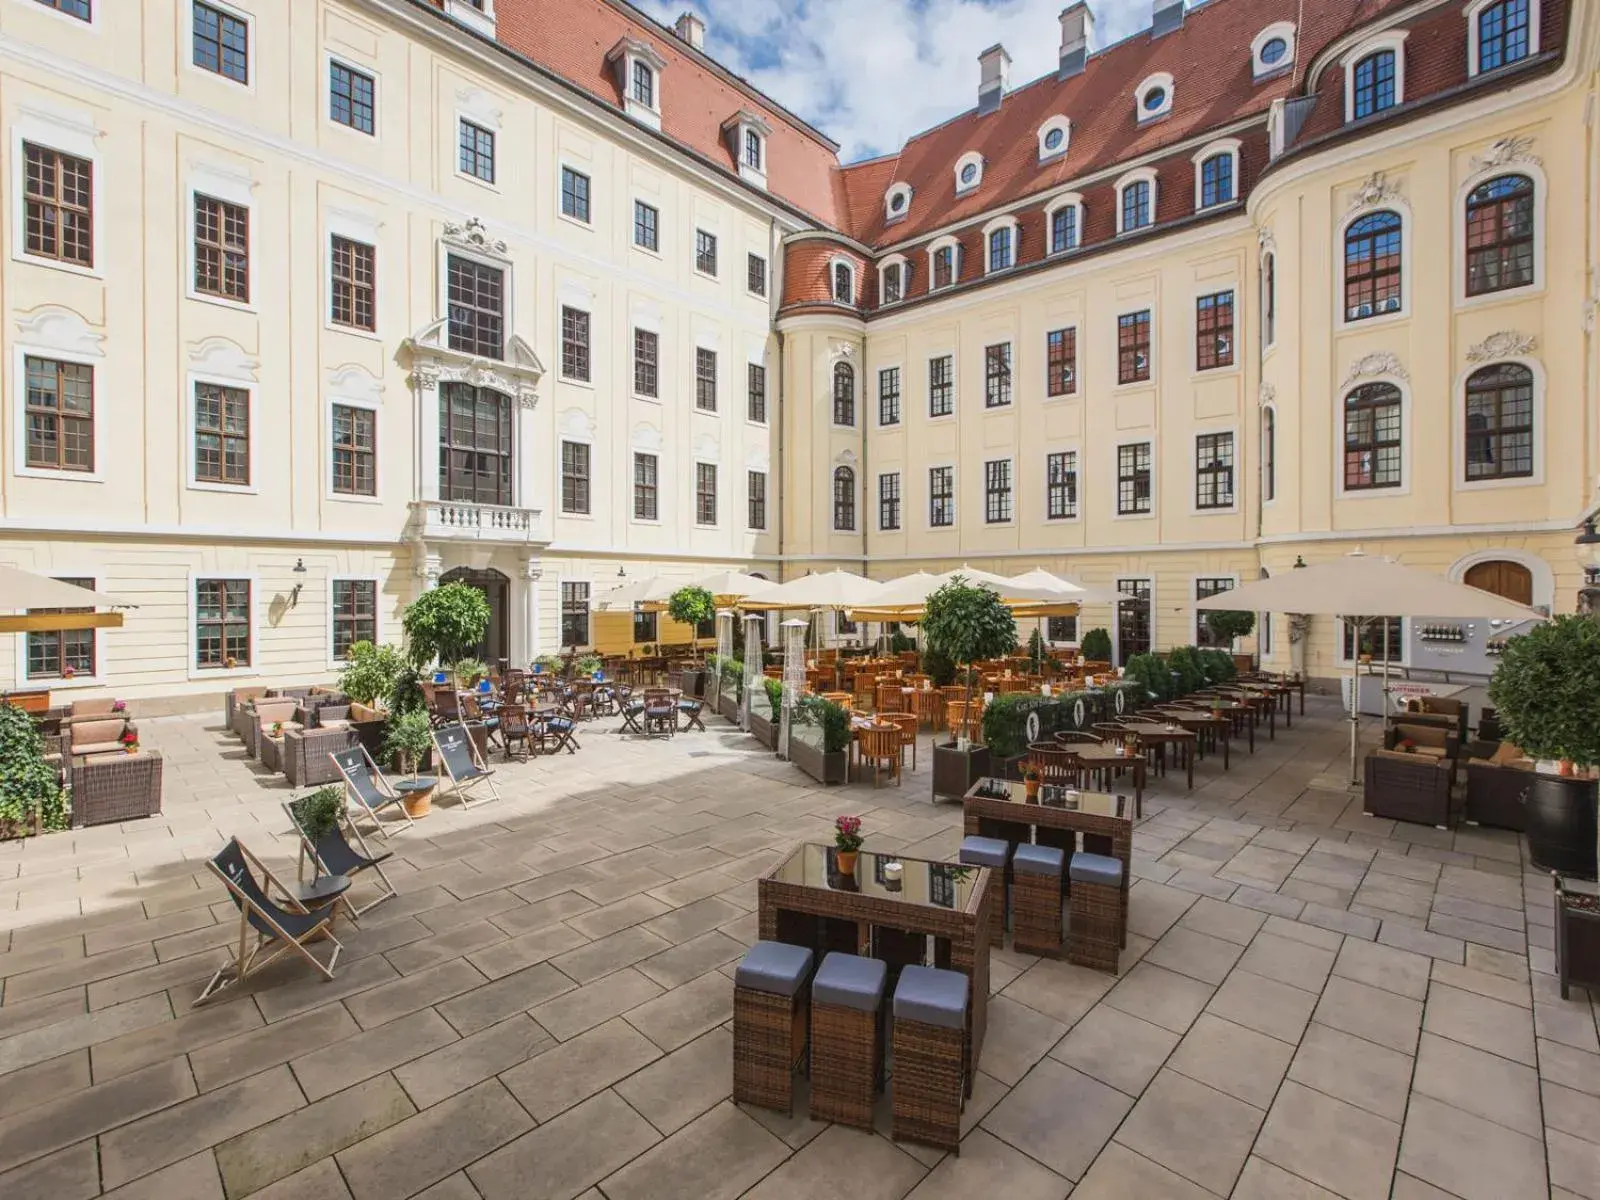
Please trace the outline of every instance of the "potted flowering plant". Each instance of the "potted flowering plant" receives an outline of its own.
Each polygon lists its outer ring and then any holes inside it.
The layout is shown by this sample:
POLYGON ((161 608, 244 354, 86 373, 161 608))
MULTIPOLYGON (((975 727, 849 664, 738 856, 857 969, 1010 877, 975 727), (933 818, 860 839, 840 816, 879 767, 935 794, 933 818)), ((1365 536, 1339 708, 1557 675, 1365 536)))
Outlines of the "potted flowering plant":
POLYGON ((125 712, 127 707, 126 702, 120 699, 117 699, 112 702, 111 711, 114 713, 120 714, 125 712))
POLYGON ((858 816, 840 815, 835 822, 836 863, 840 874, 854 876, 857 864, 857 856, 863 840, 860 832, 862 823, 858 816))
POLYGON ((63 667, 61 674, 64 680, 71 680, 75 675, 75 668, 69 665, 63 667))
POLYGON ((1398 744, 1396 748, 1405 753, 1414 753, 1416 744, 1411 738, 1404 738, 1398 744))
POLYGON ((127 754, 131 755, 137 753, 139 749, 138 734, 131 729, 124 732, 119 740, 127 754))

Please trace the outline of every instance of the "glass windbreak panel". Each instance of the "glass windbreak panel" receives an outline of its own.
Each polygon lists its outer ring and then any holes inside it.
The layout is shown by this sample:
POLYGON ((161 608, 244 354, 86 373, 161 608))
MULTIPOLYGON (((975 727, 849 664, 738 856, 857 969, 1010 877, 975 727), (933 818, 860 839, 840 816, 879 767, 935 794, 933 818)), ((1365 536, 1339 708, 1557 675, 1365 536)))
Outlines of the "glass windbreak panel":
POLYGON ((725 699, 737 704, 740 696, 743 669, 741 664, 737 674, 721 673, 720 695, 725 699))
POLYGON ((791 742, 798 742, 817 754, 824 753, 824 731, 820 724, 801 720, 799 711, 795 712, 791 727, 791 742))
POLYGON ((770 721, 776 721, 779 715, 775 712, 766 687, 759 678, 750 693, 750 710, 753 715, 761 717, 770 721))
POLYGON ((1127 796, 1052 786, 1040 787, 1037 800, 1027 800, 1025 783, 990 777, 980 780, 971 793, 975 797, 1035 807, 1051 807, 1103 817, 1126 818, 1130 815, 1127 796))
POLYGON ((795 886, 856 893, 928 907, 964 911, 969 907, 980 869, 952 863, 941 863, 861 850, 854 875, 842 875, 838 870, 836 849, 832 845, 807 844, 800 847, 778 869, 773 878, 779 882, 795 886), (891 863, 901 864, 901 878, 897 886, 884 869, 891 863))

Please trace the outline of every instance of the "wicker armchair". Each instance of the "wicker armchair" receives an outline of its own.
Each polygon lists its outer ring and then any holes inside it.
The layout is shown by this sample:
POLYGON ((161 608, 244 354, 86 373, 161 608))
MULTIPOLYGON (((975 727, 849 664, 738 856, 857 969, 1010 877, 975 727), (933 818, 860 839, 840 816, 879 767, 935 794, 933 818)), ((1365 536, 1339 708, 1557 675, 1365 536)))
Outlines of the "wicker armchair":
POLYGON ((298 700, 291 698, 270 698, 256 701, 245 707, 244 742, 251 757, 259 758, 261 754, 260 745, 263 733, 271 730, 275 724, 283 726, 284 731, 300 727, 295 717, 300 708, 298 700))
POLYGON ((356 733, 347 726, 302 730, 290 730, 284 735, 282 753, 282 770, 291 785, 297 787, 337 782, 342 778, 330 755, 351 748, 359 742, 356 733))
POLYGON ((1466 792, 1464 816, 1467 822, 1526 832, 1526 815, 1523 799, 1534 779, 1533 762, 1524 757, 1521 750, 1510 742, 1502 742, 1484 757, 1470 757, 1466 763, 1466 792))
POLYGON ((116 753, 92 756, 70 769, 71 823, 74 828, 113 823, 156 815, 161 812, 163 761, 160 752, 142 751, 134 754, 116 753))
MULTIPOLYGON (((1450 776, 1453 784, 1460 756, 1461 743, 1453 728, 1446 729, 1434 724, 1419 725, 1408 721, 1392 723, 1384 732, 1384 750, 1403 749, 1405 741, 1410 741, 1428 757, 1437 757, 1441 755, 1450 768, 1450 776)), ((1434 716, 1434 721, 1445 720, 1454 722, 1452 717, 1434 716)))
POLYGON ((137 732, 136 727, 120 715, 104 718, 84 719, 73 722, 61 732, 66 745, 66 752, 75 758, 91 755, 125 752, 121 740, 128 731, 137 732))
POLYGON ((113 697, 72 701, 69 707, 69 718, 73 721, 124 715, 115 708, 117 702, 113 697))
POLYGON ((1457 736, 1463 742, 1467 741, 1469 709, 1466 703, 1457 699, 1424 695, 1408 703, 1408 711, 1404 719, 1409 721, 1414 715, 1443 716, 1454 719, 1457 736))
POLYGON ((1451 790, 1452 767, 1451 761, 1387 750, 1371 750, 1365 761, 1363 809, 1368 815, 1448 828, 1455 816, 1451 790))
POLYGON ((243 710, 254 700, 266 698, 267 691, 266 687, 250 687, 231 690, 225 694, 224 719, 226 727, 242 738, 245 736, 244 729, 243 710))

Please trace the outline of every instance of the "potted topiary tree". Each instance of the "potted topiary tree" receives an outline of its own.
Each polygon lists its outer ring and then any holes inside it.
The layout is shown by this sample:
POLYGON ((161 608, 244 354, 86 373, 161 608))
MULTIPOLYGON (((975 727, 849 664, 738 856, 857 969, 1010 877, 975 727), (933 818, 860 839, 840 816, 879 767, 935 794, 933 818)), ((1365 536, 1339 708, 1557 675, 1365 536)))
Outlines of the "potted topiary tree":
POLYGON ((402 620, 411 660, 419 669, 435 665, 450 666, 464 658, 483 641, 490 618, 490 609, 486 596, 481 590, 466 583, 452 582, 426 591, 406 608, 402 620))
POLYGON ((406 665, 404 656, 398 648, 388 644, 378 645, 364 640, 353 644, 347 652, 344 668, 340 675, 339 688, 352 702, 370 708, 376 708, 386 700, 397 679, 406 665))
MULTIPOLYGON (((1230 651, 1236 639, 1249 636, 1255 628, 1255 613, 1246 611, 1228 610, 1206 612, 1206 618, 1208 627, 1213 636, 1230 651)), ((1238 655, 1233 657, 1237 666, 1242 662, 1240 669, 1250 670, 1253 664, 1250 655, 1238 655)))
POLYGON ((1600 620, 1588 615, 1565 615, 1535 626, 1527 633, 1507 640, 1487 692, 1507 737, 1531 758, 1559 764, 1555 769, 1535 772, 1526 797, 1526 828, 1533 865, 1591 879, 1596 875, 1597 849, 1596 771, 1600 758, 1600 620))
MULTIPOLYGON (((698 645, 695 639, 695 630, 700 625, 715 618, 715 599, 707 589, 692 585, 677 589, 667 601, 667 612, 673 621, 686 625, 690 630, 691 644, 696 646, 698 657, 698 645)), ((705 696, 706 676, 703 670, 686 670, 682 672, 680 686, 687 695, 705 696)))
POLYGON ((1095 628, 1088 631, 1083 637, 1080 644, 1081 657, 1087 661, 1110 662, 1112 657, 1112 643, 1108 632, 1103 628, 1095 628))
MULTIPOLYGON (((975 661, 1007 655, 1016 646, 1016 626, 1013 614, 990 588, 969 585, 959 574, 927 597, 922 626, 929 649, 938 651, 959 667, 969 712, 972 699, 975 661)), ((990 772, 989 749, 972 745, 966 736, 958 736, 953 742, 934 744, 933 799, 944 797, 961 799, 977 780, 990 772)))

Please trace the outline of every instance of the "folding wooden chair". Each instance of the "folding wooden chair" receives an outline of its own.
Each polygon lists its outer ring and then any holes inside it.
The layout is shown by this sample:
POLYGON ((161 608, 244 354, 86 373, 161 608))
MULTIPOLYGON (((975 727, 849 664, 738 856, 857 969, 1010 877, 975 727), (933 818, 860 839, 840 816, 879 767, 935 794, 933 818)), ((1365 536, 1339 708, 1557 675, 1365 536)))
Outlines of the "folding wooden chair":
POLYGON ((676 706, 677 713, 685 719, 685 731, 697 729, 703 732, 707 731, 702 720, 702 714, 705 706, 703 700, 685 697, 679 699, 676 706))
POLYGON ((328 981, 333 979, 333 968, 343 947, 331 930, 337 905, 331 904, 312 912, 284 887, 259 860, 247 852, 235 837, 207 865, 220 878, 241 914, 239 940, 231 961, 220 966, 192 1005, 197 1006, 262 969, 286 953, 298 954, 328 981), (304 945, 315 938, 326 938, 334 948, 325 966, 304 945), (273 886, 287 899, 288 908, 277 904, 267 892, 273 886), (261 873, 266 886, 257 883, 252 866, 261 873), (249 942, 252 930, 256 935, 254 946, 249 942), (263 956, 268 947, 276 947, 263 956))
POLYGON ((521 760, 526 761, 533 751, 534 730, 525 705, 520 702, 506 702, 500 710, 499 730, 506 760, 511 761, 513 742, 520 743, 522 749, 521 760))
POLYGON ((564 706, 562 710, 545 717, 539 729, 539 735, 542 751, 548 753, 557 753, 564 747, 570 754, 575 754, 580 747, 575 738, 576 723, 570 709, 564 706))
POLYGON ((646 712, 646 705, 644 700, 635 698, 631 696, 621 702, 620 711, 623 721, 618 733, 636 733, 643 734, 645 730, 640 723, 646 712))
POLYGON ((308 834, 296 812, 296 801, 284 801, 283 806, 300 840, 300 852, 297 859, 297 878, 303 881, 305 864, 309 861, 313 865, 314 879, 327 875, 341 875, 352 880, 365 871, 371 870, 379 882, 379 896, 359 908, 354 906, 347 894, 340 898, 351 918, 355 920, 384 900, 396 895, 397 891, 382 869, 381 863, 394 855, 390 851, 374 854, 355 824, 349 820, 348 813, 342 814, 342 822, 314 841, 308 834), (345 834, 345 825, 354 836, 359 849, 349 841, 345 834))
POLYGON ((493 780, 494 771, 486 765, 473 739, 464 725, 459 723, 435 729, 432 733, 436 762, 441 783, 440 795, 453 794, 459 797, 463 808, 468 807, 470 794, 480 787, 487 790, 489 799, 499 800, 498 792, 493 780))
POLYGON ((378 815, 381 810, 392 806, 398 808, 408 827, 415 823, 404 806, 403 799, 391 789, 363 744, 359 744, 345 750, 331 753, 331 757, 347 787, 347 793, 373 821, 375 826, 387 839, 390 835, 389 823, 383 822, 378 815))
POLYGON ((666 690, 649 689, 645 691, 643 722, 645 733, 657 732, 666 734, 670 737, 675 734, 677 726, 677 710, 672 700, 670 692, 666 690))

